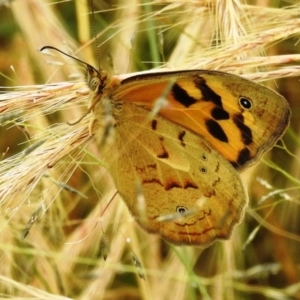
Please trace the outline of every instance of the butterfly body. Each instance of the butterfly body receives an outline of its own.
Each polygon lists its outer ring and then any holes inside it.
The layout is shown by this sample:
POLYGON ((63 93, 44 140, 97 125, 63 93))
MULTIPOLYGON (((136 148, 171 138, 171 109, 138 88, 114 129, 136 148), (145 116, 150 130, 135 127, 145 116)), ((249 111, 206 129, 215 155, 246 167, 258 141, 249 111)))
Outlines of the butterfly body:
MULTIPOLYGON (((258 161, 263 153, 270 149, 283 134, 289 122, 290 111, 285 99, 272 90, 235 75, 214 71, 197 70, 136 76, 123 80, 105 77, 105 84, 100 83, 95 85, 92 100, 94 104, 92 132, 96 135, 105 161, 119 193, 135 218, 147 231, 159 234, 168 241, 177 244, 210 245, 215 239, 224 239, 229 237, 235 224, 241 221, 247 201, 247 194, 238 172, 258 161), (157 113, 151 115, 162 95, 165 99, 165 104, 158 107, 157 113)), ((88 78, 102 78, 93 71, 88 78)))

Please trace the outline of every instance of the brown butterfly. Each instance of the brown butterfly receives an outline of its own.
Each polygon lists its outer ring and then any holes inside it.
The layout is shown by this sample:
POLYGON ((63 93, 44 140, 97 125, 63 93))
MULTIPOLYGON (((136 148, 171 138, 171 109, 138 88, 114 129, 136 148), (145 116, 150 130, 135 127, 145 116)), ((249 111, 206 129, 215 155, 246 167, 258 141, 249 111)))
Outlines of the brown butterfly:
POLYGON ((167 72, 133 76, 123 80, 109 76, 102 70, 98 71, 87 63, 87 81, 92 93, 89 111, 94 115, 90 130, 96 137, 104 159, 118 191, 139 224, 149 232, 158 234, 171 243, 208 246, 215 240, 229 238, 235 224, 239 223, 243 216, 248 197, 239 173, 247 167, 257 163, 265 152, 271 149, 287 128, 291 113, 287 101, 275 91, 236 75, 217 71, 199 70, 167 72))

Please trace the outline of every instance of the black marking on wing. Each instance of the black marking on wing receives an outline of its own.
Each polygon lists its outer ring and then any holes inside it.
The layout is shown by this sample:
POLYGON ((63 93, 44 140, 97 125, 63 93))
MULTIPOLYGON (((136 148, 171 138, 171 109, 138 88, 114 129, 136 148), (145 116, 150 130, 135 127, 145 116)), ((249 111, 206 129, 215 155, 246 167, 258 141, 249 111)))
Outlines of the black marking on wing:
POLYGON ((195 183, 188 181, 184 183, 184 186, 183 186, 179 183, 175 181, 169 180, 171 181, 167 182, 164 184, 159 180, 155 178, 151 178, 153 179, 146 179, 142 181, 142 184, 157 184, 163 187, 167 191, 175 188, 186 189, 190 188, 194 189, 198 189, 199 188, 195 183))
POLYGON ((199 187, 195 184, 193 182, 189 182, 189 181, 184 184, 184 189, 192 188, 193 189, 198 189, 199 187))
POLYGON ((197 101, 196 99, 188 95, 188 94, 185 89, 181 88, 178 84, 175 83, 172 87, 172 92, 174 97, 176 101, 180 103, 187 108, 192 105, 196 103, 197 101))
POLYGON ((244 116, 241 114, 235 114, 233 117, 233 121, 237 126, 240 129, 242 141, 243 141, 244 145, 250 145, 253 141, 252 136, 252 132, 250 128, 246 125, 244 123, 244 116))
POLYGON ((228 120, 230 117, 229 113, 227 111, 220 107, 214 107, 211 112, 211 116, 216 120, 228 120))
POLYGON ((168 182, 165 186, 165 190, 167 190, 167 191, 172 189, 175 188, 182 188, 182 187, 179 183, 172 181, 168 182))
POLYGON ((168 152, 163 145, 164 137, 160 136, 159 135, 159 139, 162 143, 161 144, 161 153, 159 154, 157 154, 157 158, 163 159, 167 159, 169 158, 169 154, 168 152))
POLYGON ((208 128, 209 133, 214 137, 219 140, 219 141, 228 143, 228 138, 226 134, 222 128, 219 124, 219 123, 214 120, 210 119, 208 121, 207 119, 205 123, 207 130, 208 128))
POLYGON ((220 165, 218 161, 216 168, 215 169, 215 173, 218 173, 219 171, 219 169, 220 165))
POLYGON ((181 131, 180 133, 179 131, 178 138, 180 141, 182 146, 185 146, 184 137, 186 135, 186 131, 181 131))
POLYGON ((245 149, 242 149, 239 153, 237 160, 237 167, 241 167, 242 166, 247 162, 252 159, 252 157, 249 149, 247 148, 243 148, 245 149))
POLYGON ((162 153, 157 155, 157 157, 161 159, 165 159, 169 158, 169 154, 163 147, 163 152, 162 153))
POLYGON ((183 187, 180 183, 173 181, 168 182, 165 186, 165 190, 169 190, 175 188, 186 189, 190 188, 194 189, 198 189, 198 187, 195 183, 188 181, 184 183, 184 185, 183 187))
POLYGON ((212 90, 206 83, 205 79, 203 79, 203 78, 199 76, 194 79, 194 83, 197 88, 200 89, 203 96, 203 100, 206 101, 210 101, 214 103, 217 106, 222 108, 223 106, 221 97, 212 90))
POLYGON ((213 182, 212 185, 214 188, 221 180, 221 179, 219 176, 218 179, 213 182))
POLYGON ((157 120, 153 119, 155 120, 152 120, 151 125, 152 130, 156 130, 157 128, 157 120))

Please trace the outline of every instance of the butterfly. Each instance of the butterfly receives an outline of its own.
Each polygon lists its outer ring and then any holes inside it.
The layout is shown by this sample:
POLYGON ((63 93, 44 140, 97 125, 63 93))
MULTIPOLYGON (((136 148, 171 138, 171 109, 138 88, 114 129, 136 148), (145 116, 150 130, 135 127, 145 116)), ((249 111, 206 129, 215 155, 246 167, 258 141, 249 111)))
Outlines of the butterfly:
POLYGON ((208 246, 216 240, 229 238, 235 225, 241 222, 248 199, 247 192, 239 173, 258 162, 263 154, 272 148, 287 128, 291 114, 289 106, 285 98, 268 88, 239 76, 223 72, 206 70, 191 70, 137 75, 124 79, 112 76, 87 64, 87 83, 91 91, 91 103, 88 110, 92 112, 91 133, 95 136, 107 167, 113 179, 118 192, 139 224, 148 232, 158 234, 168 242, 179 245, 195 245, 208 246))
POLYGON ((93 119, 101 127, 95 130, 95 135, 103 139, 102 121, 108 113, 112 117, 114 135, 112 143, 103 149, 103 157, 113 178, 118 191, 136 220, 149 232, 157 233, 170 242, 176 244, 210 245, 215 239, 225 239, 229 237, 234 226, 241 221, 247 201, 247 193, 240 176, 239 172, 256 163, 266 151, 270 149, 282 135, 289 123, 290 109, 285 99, 270 89, 235 75, 214 71, 196 70, 133 76, 122 81, 117 81, 93 70, 89 70, 89 84, 96 78, 98 82, 93 89, 97 104, 93 111, 93 119), (166 91, 165 103, 154 117, 148 117, 166 91), (143 203, 137 202, 140 197, 143 203))

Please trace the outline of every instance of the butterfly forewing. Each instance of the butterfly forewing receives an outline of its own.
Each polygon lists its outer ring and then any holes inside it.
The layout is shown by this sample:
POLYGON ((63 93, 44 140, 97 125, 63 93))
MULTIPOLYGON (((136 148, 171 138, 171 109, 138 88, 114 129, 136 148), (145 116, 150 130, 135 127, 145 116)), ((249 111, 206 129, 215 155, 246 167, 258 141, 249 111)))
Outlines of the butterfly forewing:
POLYGON ((167 99, 167 105, 159 110, 160 115, 201 136, 225 157, 236 169, 240 170, 257 162, 263 153, 269 150, 283 134, 289 122, 290 112, 287 101, 281 96, 272 90, 236 75, 214 71, 198 70, 133 76, 122 81, 120 87, 114 91, 113 98, 122 101, 131 102, 151 110, 155 102, 165 90, 170 80, 175 80, 167 99))

